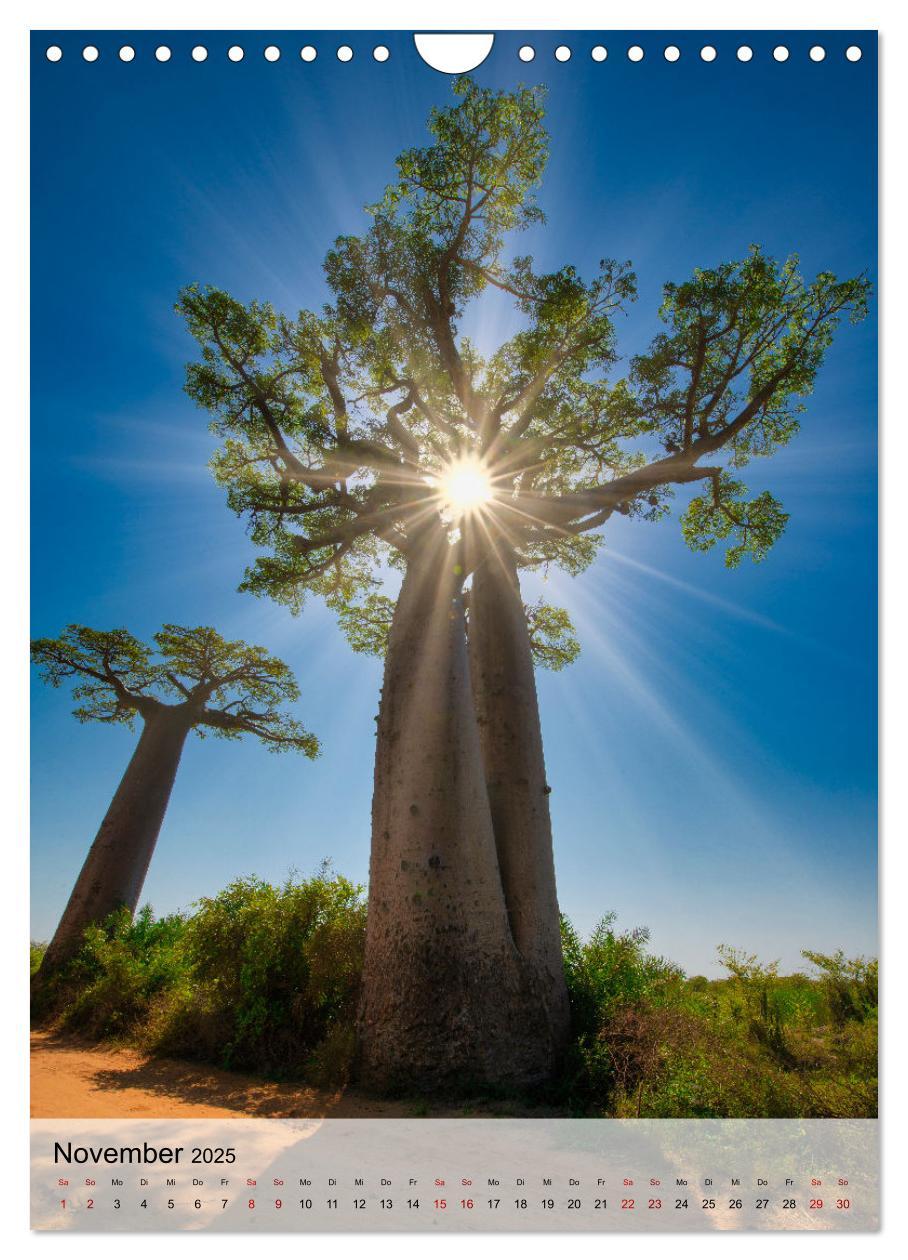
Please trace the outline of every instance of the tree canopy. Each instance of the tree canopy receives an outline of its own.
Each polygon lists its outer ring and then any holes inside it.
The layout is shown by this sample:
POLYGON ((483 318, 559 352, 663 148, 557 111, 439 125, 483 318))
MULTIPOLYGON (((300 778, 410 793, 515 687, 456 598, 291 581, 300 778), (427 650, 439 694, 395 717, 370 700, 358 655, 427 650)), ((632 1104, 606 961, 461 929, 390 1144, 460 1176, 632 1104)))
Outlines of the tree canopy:
POLYGON ((779 263, 754 246, 743 257, 665 285, 658 336, 620 371, 614 316, 636 297, 636 280, 629 263, 606 258, 588 279, 569 264, 550 272, 509 249, 510 237, 545 220, 536 200, 549 149, 541 88, 496 93, 462 77, 454 83, 455 103, 431 112, 428 145, 407 149, 397 160, 397 178, 368 212, 372 222, 362 235, 339 236, 324 263, 331 298, 321 310, 282 315, 266 302, 240 302, 219 288, 191 285, 177 303, 202 354, 188 369, 186 391, 206 411, 221 442, 212 465, 234 511, 248 517, 252 538, 263 553, 247 573, 243 587, 298 607, 309 590, 327 597, 358 650, 371 642, 382 599, 376 592, 387 566, 404 566, 430 524, 443 523, 465 578, 483 558, 467 541, 506 542, 521 570, 556 565, 574 575, 593 561, 605 522, 616 512, 655 521, 668 514, 677 487, 700 487, 680 518, 685 540, 698 551, 726 544, 726 564, 762 559, 784 530, 788 516, 769 490, 751 494, 741 470, 790 441, 838 322, 863 318, 870 288, 863 277, 841 280, 825 272, 808 282, 793 257, 779 263), (483 351, 459 330, 472 306, 494 292, 512 305, 520 326, 500 345, 483 351), (453 469, 466 467, 488 481, 489 493, 472 515, 479 529, 462 530, 464 514, 445 491, 453 469))
POLYGON ((144 644, 124 629, 104 631, 70 624, 58 638, 39 638, 31 642, 31 656, 46 681, 56 688, 72 679, 77 720, 134 725, 135 717, 152 718, 161 710, 180 707, 200 737, 209 733, 234 740, 248 734, 258 737, 271 751, 296 750, 313 759, 319 752, 319 741, 281 706, 299 699, 299 689, 289 666, 260 647, 225 639, 209 626, 191 628, 168 624, 153 636, 154 648, 144 644))

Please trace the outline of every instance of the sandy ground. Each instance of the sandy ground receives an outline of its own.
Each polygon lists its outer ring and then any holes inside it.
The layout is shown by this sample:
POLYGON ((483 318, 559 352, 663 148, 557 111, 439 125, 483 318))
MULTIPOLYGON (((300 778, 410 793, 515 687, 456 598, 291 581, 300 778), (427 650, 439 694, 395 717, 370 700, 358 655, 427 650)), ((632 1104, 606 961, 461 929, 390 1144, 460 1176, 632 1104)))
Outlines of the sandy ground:
POLYGON ((299 1085, 281 1084, 180 1060, 152 1059, 134 1050, 88 1044, 43 1030, 31 1035, 31 1117, 36 1118, 220 1118, 244 1116, 269 1117, 386 1117, 414 1115, 414 1103, 373 1100, 350 1091, 327 1093, 299 1085))

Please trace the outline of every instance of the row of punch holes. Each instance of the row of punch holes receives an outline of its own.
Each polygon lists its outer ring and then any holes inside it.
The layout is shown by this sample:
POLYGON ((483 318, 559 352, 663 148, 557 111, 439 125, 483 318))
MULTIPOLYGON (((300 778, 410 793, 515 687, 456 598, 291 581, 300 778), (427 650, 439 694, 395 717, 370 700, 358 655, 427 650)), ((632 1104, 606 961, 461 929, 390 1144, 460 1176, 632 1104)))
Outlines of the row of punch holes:
MULTIPOLYGON (((708 63, 717 60, 718 52, 713 45, 705 45, 699 49, 699 59, 708 63)), ((246 49, 237 44, 228 48, 226 55, 231 62, 241 62, 246 56, 246 49)), ((532 45, 522 45, 517 54, 522 62, 528 63, 536 59, 537 51, 532 45)), ((681 51, 676 45, 669 45, 662 50, 663 58, 671 64, 681 59, 681 51)), ((95 45, 87 45, 81 49, 81 57, 87 62, 99 61, 100 51, 95 45)), ((810 60, 817 63, 826 60, 828 50, 820 45, 813 45, 808 52, 810 60)), ((640 45, 632 45, 626 49, 626 57, 633 62, 644 61, 645 51, 640 45)), ((779 63, 789 61, 790 49, 784 45, 776 45, 772 50, 772 58, 779 63)), ((282 51, 277 45, 267 45, 262 54, 266 61, 275 62, 281 59, 282 51)), ((554 58, 562 63, 570 60, 574 52, 568 45, 559 45, 554 51, 554 58)), ((754 56, 754 51, 749 45, 740 45, 734 53, 740 62, 750 62, 754 56)), ((348 45, 341 45, 336 50, 337 60, 346 63, 354 59, 354 50, 348 45)), ((169 62, 173 54, 170 47, 162 45, 155 47, 154 56, 158 62, 169 62)), ((378 62, 386 62, 390 56, 390 50, 382 44, 372 48, 372 58, 378 62)), ((609 55, 606 46, 594 45, 589 53, 593 61, 604 62, 609 55)), ((304 45, 298 54, 304 62, 314 61, 319 53, 313 45, 304 45)), ((46 48, 46 60, 56 63, 63 59, 63 51, 57 44, 46 48)), ((200 44, 191 49, 191 57, 196 62, 203 62, 209 58, 209 50, 200 44)), ((851 44, 843 52, 847 61, 856 62, 862 58, 862 48, 851 44)), ((136 50, 129 44, 118 49, 119 60, 130 63, 136 56, 136 50)))

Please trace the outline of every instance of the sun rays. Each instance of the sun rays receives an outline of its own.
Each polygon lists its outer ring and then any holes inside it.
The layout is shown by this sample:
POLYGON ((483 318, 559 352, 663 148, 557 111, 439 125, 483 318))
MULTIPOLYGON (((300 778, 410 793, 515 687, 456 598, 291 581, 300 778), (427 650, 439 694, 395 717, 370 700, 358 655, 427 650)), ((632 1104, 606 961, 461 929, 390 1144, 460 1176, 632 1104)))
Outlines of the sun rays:
POLYGON ((454 519, 477 512, 495 496, 491 474, 479 458, 468 456, 457 460, 448 465, 436 480, 436 485, 446 512, 454 519))

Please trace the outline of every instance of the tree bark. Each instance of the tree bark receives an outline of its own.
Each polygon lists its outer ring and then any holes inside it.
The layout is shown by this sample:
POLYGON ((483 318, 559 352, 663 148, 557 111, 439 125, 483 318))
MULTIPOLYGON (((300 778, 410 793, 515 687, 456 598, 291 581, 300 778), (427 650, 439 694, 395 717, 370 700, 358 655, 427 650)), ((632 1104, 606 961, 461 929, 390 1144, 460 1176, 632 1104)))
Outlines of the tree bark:
POLYGON ((469 1088, 475 1085, 524 1086, 543 1080, 551 1069, 552 1049, 544 1008, 512 939, 500 877, 470 684, 460 577, 447 540, 440 534, 420 547, 405 576, 391 628, 378 722, 367 933, 356 1068, 359 1081, 371 1088, 469 1088))
POLYGON ((569 1009, 564 972, 554 865, 549 799, 531 645, 514 556, 506 542, 499 538, 475 567, 470 595, 469 644, 472 683, 489 801, 504 894, 514 941, 545 998, 553 1043, 562 1048, 568 1035, 569 1009))
POLYGON ((67 961, 79 948, 84 930, 124 906, 134 914, 167 807, 190 723, 177 705, 147 717, 136 748, 86 858, 61 919, 40 967, 43 976, 67 961))

